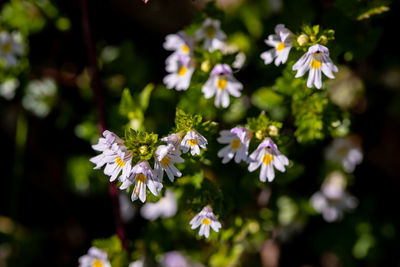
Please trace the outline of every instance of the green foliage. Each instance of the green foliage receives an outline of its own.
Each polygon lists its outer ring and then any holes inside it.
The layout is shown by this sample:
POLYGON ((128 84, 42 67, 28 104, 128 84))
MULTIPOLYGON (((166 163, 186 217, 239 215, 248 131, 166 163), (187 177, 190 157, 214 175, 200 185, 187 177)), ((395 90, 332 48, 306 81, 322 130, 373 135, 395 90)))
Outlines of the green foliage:
POLYGON ((156 149, 158 144, 159 144, 158 139, 158 135, 153 133, 149 133, 140 131, 136 131, 132 129, 130 129, 125 132, 125 140, 124 144, 128 150, 132 152, 133 158, 132 157, 133 162, 137 162, 146 160, 150 160, 153 156, 153 154, 156 149))
POLYGON ((121 98, 119 109, 120 114, 128 119, 129 119, 129 127, 135 130, 144 130, 144 114, 148 107, 150 99, 151 93, 154 88, 154 84, 148 84, 142 91, 133 98, 128 88, 125 88, 122 93, 121 98))
POLYGON ((268 137, 277 138, 278 140, 279 135, 279 131, 282 127, 282 123, 271 120, 265 115, 265 112, 262 112, 258 117, 254 118, 249 118, 247 119, 247 123, 249 128, 257 139, 262 141, 264 138, 268 137))

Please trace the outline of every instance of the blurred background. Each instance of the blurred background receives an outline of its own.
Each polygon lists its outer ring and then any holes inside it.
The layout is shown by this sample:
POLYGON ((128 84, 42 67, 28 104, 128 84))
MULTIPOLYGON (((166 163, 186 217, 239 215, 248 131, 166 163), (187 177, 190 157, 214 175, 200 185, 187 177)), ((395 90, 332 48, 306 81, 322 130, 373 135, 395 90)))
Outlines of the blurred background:
MULTIPOLYGON (((194 256, 200 261, 211 266, 287 266, 400 266, 400 233, 398 229, 400 219, 397 206, 400 184, 400 52, 396 38, 399 21, 399 1, 357 0, 218 0, 218 6, 226 13, 221 27, 246 56, 246 64, 235 76, 244 84, 243 102, 248 104, 223 112, 211 109, 203 111, 205 118, 221 120, 221 129, 243 122, 246 117, 258 115, 262 109, 276 120, 284 119, 290 123, 284 103, 263 102, 262 87, 272 86, 284 67, 265 66, 259 56, 267 47, 263 42, 279 22, 296 31, 308 23, 335 30, 335 40, 331 42, 331 52, 340 69, 337 79, 327 82, 329 100, 347 115, 347 130, 362 148, 363 160, 348 177, 348 189, 358 200, 358 207, 338 222, 328 223, 316 212, 304 207, 330 170, 323 158, 324 150, 333 140, 328 138, 293 146, 288 157, 300 163, 298 167, 280 182, 278 175, 274 185, 261 184, 241 191, 242 181, 235 190, 238 200, 232 201, 230 209, 244 220, 232 219, 230 224, 240 228, 254 209, 273 214, 259 220, 276 220, 272 231, 262 231, 263 223, 251 224, 249 236, 243 238, 240 255, 233 261, 212 259, 212 247, 203 241, 195 246, 192 239, 171 237, 168 244, 159 243, 154 250, 204 251, 203 255, 194 256), (259 200, 253 200, 249 192, 255 192, 259 200)), ((108 193, 108 182, 102 171, 94 171, 89 159, 96 154, 91 147, 99 137, 88 69, 88 57, 83 38, 80 1, 12 0, 1 2, 0 24, 2 30, 17 30, 23 35, 25 50, 19 66, 10 71, 1 66, 0 129, 3 151, 0 186, 0 266, 77 266, 79 257, 87 252, 93 239, 111 237, 115 232, 112 206, 108 193)), ((176 106, 190 106, 177 91, 167 90, 161 83, 165 75, 164 62, 169 53, 162 46, 167 34, 174 33, 191 24, 204 8, 206 1, 174 0, 151 0, 146 4, 139 0, 88 0, 89 15, 104 95, 108 128, 122 135, 121 125, 138 122, 149 130, 166 135, 172 127, 176 106), (142 113, 129 118, 120 115, 120 101, 123 88, 129 88, 134 96, 150 83, 153 88, 147 109, 142 113)), ((132 204, 121 194, 121 203, 126 206, 125 219, 128 239, 152 243, 169 227, 160 222, 153 226, 139 215, 139 203, 132 204)), ((231 164, 228 173, 256 179, 256 175, 247 174, 245 168, 235 167, 231 164)), ((229 175, 217 170, 209 176, 229 175)), ((215 155, 210 159, 220 162, 215 155)))

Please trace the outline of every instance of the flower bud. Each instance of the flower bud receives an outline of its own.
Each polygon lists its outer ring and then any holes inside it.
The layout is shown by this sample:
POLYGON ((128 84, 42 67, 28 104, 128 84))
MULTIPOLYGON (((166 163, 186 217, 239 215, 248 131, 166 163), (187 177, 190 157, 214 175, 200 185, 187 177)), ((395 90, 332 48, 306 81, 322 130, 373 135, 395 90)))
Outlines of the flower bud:
POLYGON ((147 153, 148 151, 148 147, 145 145, 144 145, 140 147, 139 150, 140 154, 143 155, 147 153))
POLYGON ((297 39, 298 44, 301 46, 303 46, 307 44, 309 40, 309 37, 305 34, 301 34, 297 39))
POLYGON ((267 133, 271 136, 277 136, 278 134, 278 128, 276 126, 272 125, 271 124, 268 128, 269 132, 267 133))
POLYGON ((328 42, 328 38, 324 35, 322 35, 321 38, 321 44, 326 45, 328 42))
POLYGON ((207 61, 203 61, 201 64, 201 67, 200 67, 203 72, 209 72, 211 67, 210 61, 209 60, 205 60, 207 61))
POLYGON ((255 134, 255 137, 260 140, 263 139, 263 134, 262 130, 258 130, 255 134))

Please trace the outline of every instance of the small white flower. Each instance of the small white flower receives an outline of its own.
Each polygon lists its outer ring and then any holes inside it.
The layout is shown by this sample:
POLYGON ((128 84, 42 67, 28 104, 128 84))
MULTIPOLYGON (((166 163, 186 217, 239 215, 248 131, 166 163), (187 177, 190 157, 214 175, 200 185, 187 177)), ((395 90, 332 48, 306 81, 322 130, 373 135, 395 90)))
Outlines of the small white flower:
POLYGON ((221 225, 214 214, 211 207, 208 205, 202 209, 200 213, 199 213, 190 221, 191 229, 195 229, 199 227, 201 225, 199 233, 200 237, 204 235, 207 239, 208 238, 210 233, 210 226, 215 232, 219 232, 221 225))
POLYGON ((215 94, 215 99, 214 103, 216 107, 221 106, 225 108, 228 107, 230 102, 229 95, 231 95, 235 97, 239 97, 241 95, 240 91, 243 87, 243 85, 233 77, 231 68, 226 64, 217 64, 211 72, 210 77, 201 89, 206 99, 213 97, 215 94))
POLYGON ((155 152, 155 160, 154 171, 156 178, 160 181, 162 181, 164 170, 167 174, 167 175, 171 182, 173 182, 175 176, 181 178, 182 174, 174 165, 174 163, 181 163, 185 161, 180 156, 180 151, 175 149, 171 146, 160 145, 155 152))
POLYGON ((338 172, 334 172, 329 175, 321 186, 321 190, 317 192, 311 197, 310 201, 315 210, 322 214, 324 219, 328 222, 332 222, 340 220, 343 216, 344 212, 353 210, 358 204, 358 200, 347 192, 345 190, 345 178, 342 173, 338 172))
POLYGON ((154 220, 161 217, 162 218, 167 218, 172 217, 176 214, 177 210, 177 200, 175 195, 173 191, 169 190, 166 190, 165 195, 165 196, 161 198, 158 202, 154 203, 146 203, 141 209, 141 214, 145 219, 153 221, 154 220))
POLYGON ((10 100, 14 98, 16 91, 16 90, 20 84, 19 80, 18 80, 14 78, 9 78, 4 81, 4 82, 0 84, 0 95, 4 97, 6 100, 10 100))
POLYGON ((163 81, 167 88, 170 89, 174 88, 179 91, 182 90, 186 90, 189 88, 192 75, 195 69, 193 61, 191 57, 178 54, 176 64, 170 64, 170 71, 171 73, 164 77, 163 81))
POLYGON ((21 37, 19 33, 11 33, 4 32, 0 33, 0 59, 4 59, 6 67, 10 67, 18 65, 18 61, 16 56, 21 56, 23 53, 23 46, 20 40, 17 40, 21 37))
POLYGON ((161 265, 161 267, 193 267, 197 266, 189 261, 186 257, 179 252, 177 251, 171 251, 169 252, 164 254, 162 258, 161 265))
POLYGON ((281 172, 285 172, 285 168, 289 163, 288 158, 281 153, 277 148, 276 144, 274 144, 270 138, 266 138, 257 148, 250 156, 251 163, 249 164, 248 171, 252 172, 261 166, 260 177, 259 175, 260 181, 265 182, 267 177, 269 182, 273 181, 275 175, 274 171, 274 167, 281 172))
POLYGON ((142 259, 135 261, 130 263, 128 267, 145 267, 144 260, 140 260, 142 259))
POLYGON ((182 133, 180 132, 176 133, 174 133, 162 138, 161 141, 166 142, 168 146, 170 146, 174 148, 172 149, 179 150, 181 141, 182 141, 182 133))
POLYGON ((333 72, 338 72, 338 69, 333 63, 329 56, 329 51, 327 47, 317 44, 310 47, 306 53, 294 64, 292 69, 297 71, 295 78, 303 76, 309 69, 310 71, 307 82, 307 87, 312 88, 314 84, 316 88, 320 89, 322 86, 322 79, 321 70, 329 79, 335 79, 333 72))
POLYGON ((187 132, 181 143, 181 148, 183 152, 183 153, 187 153, 190 148, 192 156, 196 155, 200 155, 200 147, 204 149, 205 149, 207 144, 208 144, 207 140, 200 134, 196 131, 192 130, 187 132))
POLYGON ((176 34, 171 34, 166 36, 166 40, 162 46, 167 50, 175 51, 166 59, 166 68, 167 72, 174 72, 178 69, 179 65, 179 56, 189 56, 192 54, 193 44, 193 40, 182 31, 181 31, 176 34))
POLYGON ((350 138, 338 138, 334 139, 330 146, 326 149, 325 154, 326 158, 334 162, 340 163, 345 171, 349 173, 353 172, 356 166, 362 162, 363 158, 363 154, 361 149, 359 145, 354 141, 350 138))
POLYGON ((202 28, 196 31, 195 36, 195 38, 199 41, 204 40, 203 47, 205 49, 211 51, 213 51, 221 48, 226 38, 226 34, 220 29, 220 21, 208 18, 204 21, 202 28))
POLYGON ((153 179, 153 171, 147 161, 141 161, 132 168, 131 172, 129 177, 123 181, 123 183, 119 189, 126 189, 134 183, 134 188, 132 193, 131 200, 134 201, 139 198, 143 203, 146 199, 146 186, 154 196, 158 196, 158 191, 163 187, 161 183, 153 179))
POLYGON ((125 146, 121 145, 114 144, 111 150, 115 152, 112 158, 111 159, 107 164, 104 170, 104 173, 109 176, 110 176, 110 182, 114 181, 117 178, 121 171, 123 172, 119 178, 120 181, 123 181, 128 177, 131 170, 132 154, 131 152, 126 150, 125 146))
POLYGON ((292 40, 293 34, 282 24, 278 24, 275 28, 275 34, 268 36, 268 40, 265 40, 265 43, 273 48, 261 54, 261 58, 263 59, 265 64, 270 64, 275 58, 275 65, 278 66, 282 63, 282 64, 286 62, 288 58, 289 53, 292 47, 292 40))
POLYGON ((247 129, 243 127, 234 127, 230 131, 224 130, 220 132, 220 137, 216 140, 222 144, 229 144, 221 149, 218 153, 218 157, 223 158, 222 163, 224 164, 228 162, 233 158, 237 164, 241 161, 248 161, 248 150, 251 136, 251 132, 247 129))
POLYGON ((108 259, 107 253, 95 247, 91 247, 88 252, 88 254, 84 255, 79 258, 79 267, 111 267, 111 265, 108 259))
POLYGON ((123 140, 121 139, 115 134, 107 130, 103 132, 104 138, 99 138, 98 144, 92 146, 93 149, 102 152, 102 153, 90 159, 90 161, 96 165, 93 169, 98 169, 106 164, 104 171, 106 175, 110 176, 110 182, 114 181, 122 170, 122 174, 120 178, 121 181, 125 180, 128 176, 130 172, 131 168, 132 153, 126 149, 126 148, 123 144, 123 140))

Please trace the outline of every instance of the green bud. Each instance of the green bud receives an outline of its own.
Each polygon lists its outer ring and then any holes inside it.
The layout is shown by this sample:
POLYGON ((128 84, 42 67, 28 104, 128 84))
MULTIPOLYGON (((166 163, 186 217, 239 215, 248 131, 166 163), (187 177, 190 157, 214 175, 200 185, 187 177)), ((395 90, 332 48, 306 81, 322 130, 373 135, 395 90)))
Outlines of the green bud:
POLYGON ((309 40, 309 37, 305 34, 301 34, 297 39, 298 44, 301 46, 303 46, 307 44, 309 40))
POLYGON ((328 38, 324 35, 322 35, 321 38, 321 44, 326 45, 328 42, 328 38))

